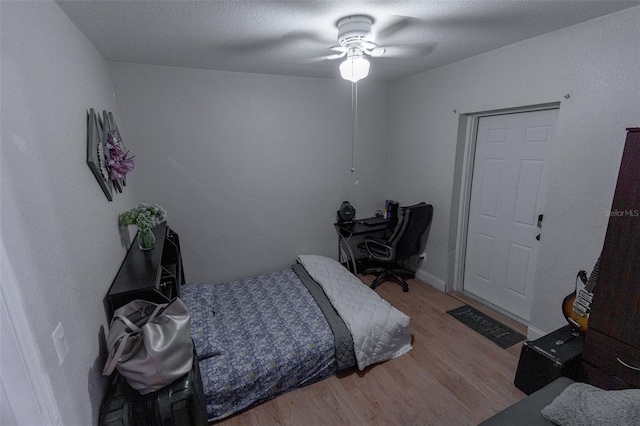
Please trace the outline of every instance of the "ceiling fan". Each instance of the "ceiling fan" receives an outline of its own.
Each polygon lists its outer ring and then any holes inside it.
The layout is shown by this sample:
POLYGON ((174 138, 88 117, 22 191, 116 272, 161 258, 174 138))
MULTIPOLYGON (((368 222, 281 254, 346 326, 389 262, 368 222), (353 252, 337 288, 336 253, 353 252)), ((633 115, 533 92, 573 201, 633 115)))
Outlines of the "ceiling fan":
MULTIPOLYGON (((339 45, 329 48, 337 53, 319 58, 331 60, 347 57, 345 61, 340 64, 342 78, 355 82, 367 76, 369 71, 369 61, 365 58, 369 57, 394 56, 424 56, 433 49, 428 45, 414 46, 379 46, 376 42, 372 29, 373 19, 364 15, 353 15, 340 19, 337 23, 338 34, 337 38, 339 45)), ((413 22, 413 18, 404 17, 378 33, 389 35, 399 31, 413 22)))
POLYGON ((366 16, 358 15, 346 17, 337 22, 338 34, 338 40, 339 46, 334 46, 330 48, 338 53, 325 57, 328 59, 337 59, 345 56, 351 51, 358 50, 367 55, 375 57, 383 55, 385 51, 384 47, 379 47, 373 40, 371 29, 373 23, 372 19, 366 16))
MULTIPOLYGON (((360 74, 350 74, 351 68, 343 73, 343 77, 354 82, 368 75, 368 58, 421 58, 434 51, 437 43, 429 42, 415 43, 415 30, 429 26, 423 19, 397 15, 386 16, 378 21, 371 16, 355 14, 346 16, 338 20, 335 25, 337 32, 337 45, 326 38, 325 30, 292 30, 276 37, 262 37, 258 40, 254 39, 238 40, 234 42, 227 42, 218 49, 223 53, 239 56, 262 55, 277 56, 296 64, 308 64, 321 61, 345 58, 343 63, 360 65, 361 69, 360 74), (309 56, 300 56, 300 52, 314 52, 309 56), (402 42, 413 33, 414 37, 408 39, 413 42, 402 42), (380 26, 379 22, 385 22, 384 26, 380 26), (327 54, 327 49, 333 52, 327 54)), ((296 5, 309 5, 313 2, 291 2, 296 5)), ((348 66, 341 64, 344 70, 348 66)))

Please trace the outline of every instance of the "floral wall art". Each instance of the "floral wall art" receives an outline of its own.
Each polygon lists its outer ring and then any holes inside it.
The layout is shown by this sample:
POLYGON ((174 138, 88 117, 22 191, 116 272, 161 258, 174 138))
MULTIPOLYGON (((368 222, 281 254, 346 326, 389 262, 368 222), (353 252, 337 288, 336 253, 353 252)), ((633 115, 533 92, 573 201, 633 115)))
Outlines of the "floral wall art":
POLYGON ((126 176, 134 167, 133 157, 130 157, 111 112, 104 111, 100 117, 93 108, 88 111, 87 159, 87 163, 108 200, 112 202, 114 193, 121 193, 126 185, 126 176))

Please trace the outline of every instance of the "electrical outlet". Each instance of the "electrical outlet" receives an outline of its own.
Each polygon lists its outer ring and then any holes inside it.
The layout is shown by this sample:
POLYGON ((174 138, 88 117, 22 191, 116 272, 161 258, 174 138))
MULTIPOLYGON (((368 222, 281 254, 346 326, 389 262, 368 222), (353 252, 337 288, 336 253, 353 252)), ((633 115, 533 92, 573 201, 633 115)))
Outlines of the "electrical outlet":
POLYGON ((55 329, 52 334, 52 337, 57 356, 59 361, 59 365, 62 365, 66 357, 69 352, 69 349, 64 330, 62 324, 58 323, 57 327, 55 329))

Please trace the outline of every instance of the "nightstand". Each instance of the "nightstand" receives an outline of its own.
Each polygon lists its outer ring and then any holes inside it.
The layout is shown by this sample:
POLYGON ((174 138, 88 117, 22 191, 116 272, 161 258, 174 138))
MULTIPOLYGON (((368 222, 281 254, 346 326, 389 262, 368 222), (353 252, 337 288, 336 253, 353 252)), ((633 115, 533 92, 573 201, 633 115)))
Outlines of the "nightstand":
POLYGON ((131 246, 121 265, 120 269, 107 293, 104 303, 108 320, 111 321, 114 311, 132 300, 141 299, 160 304, 169 302, 174 298, 180 296, 180 287, 184 282, 184 274, 178 235, 167 226, 166 222, 163 222, 152 229, 157 241, 155 247, 150 250, 141 250, 135 242, 131 246))

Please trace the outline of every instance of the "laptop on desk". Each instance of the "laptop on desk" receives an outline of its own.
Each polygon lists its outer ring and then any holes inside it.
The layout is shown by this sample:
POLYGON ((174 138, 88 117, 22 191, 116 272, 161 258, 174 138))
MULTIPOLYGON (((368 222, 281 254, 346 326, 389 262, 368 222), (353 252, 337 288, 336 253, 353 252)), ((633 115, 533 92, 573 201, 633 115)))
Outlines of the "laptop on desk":
POLYGON ((389 220, 383 217, 369 217, 371 218, 366 218, 358 221, 358 222, 368 226, 373 226, 388 222, 389 220))

